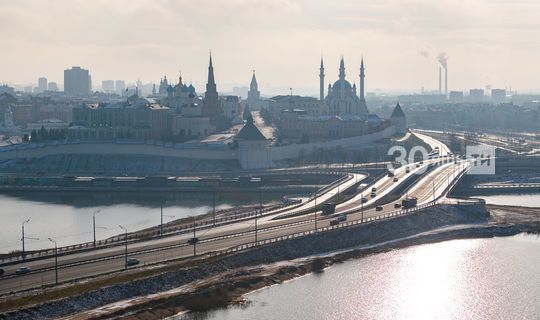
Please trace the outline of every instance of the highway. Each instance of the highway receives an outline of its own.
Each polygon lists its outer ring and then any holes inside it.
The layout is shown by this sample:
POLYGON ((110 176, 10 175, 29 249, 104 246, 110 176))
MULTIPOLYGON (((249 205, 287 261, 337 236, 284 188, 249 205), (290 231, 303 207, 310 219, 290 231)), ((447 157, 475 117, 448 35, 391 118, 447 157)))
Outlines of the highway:
MULTIPOLYGON (((258 241, 314 230, 329 226, 331 219, 322 216, 320 212, 294 216, 282 219, 273 219, 279 215, 283 215, 282 211, 266 213, 264 217, 236 222, 196 232, 199 242, 196 247, 197 254, 223 250, 245 244, 254 243, 256 236, 258 241)), ((124 267, 124 246, 120 243, 113 247, 65 255, 58 258, 60 268, 58 274, 60 281, 67 281, 100 274, 121 271, 124 267)), ((129 244, 128 255, 141 261, 141 266, 148 264, 158 264, 163 261, 193 256, 193 246, 186 243, 194 234, 186 233, 153 240, 129 244)), ((0 295, 54 283, 54 257, 4 267, 6 274, 0 281, 0 295), (15 270, 23 265, 34 271, 20 277, 14 275, 15 270), (46 271, 38 271, 48 267, 46 271)), ((444 196, 447 187, 461 171, 466 170, 469 162, 465 161, 455 163, 451 161, 436 167, 417 181, 407 192, 407 196, 417 196, 419 204, 424 204, 444 196)), ((382 210, 378 211, 373 207, 359 212, 361 196, 367 197, 371 190, 371 186, 337 207, 338 212, 347 213, 347 222, 363 219, 365 220, 396 211, 392 203, 382 205, 382 210)), ((394 182, 392 177, 384 176, 372 185, 377 188, 377 196, 370 199, 365 205, 372 203, 390 192, 409 176, 421 171, 430 164, 435 163, 438 159, 430 159, 421 163, 410 164, 408 174, 405 166, 394 171, 398 182, 394 182)), ((337 192, 352 187, 365 178, 365 175, 350 174, 319 195, 291 209, 287 213, 310 209, 315 206, 315 201, 322 203, 334 197, 337 192)))
POLYGON ((441 156, 443 156, 451 154, 451 152, 449 148, 443 143, 425 134, 422 134, 416 131, 413 131, 413 134, 422 140, 427 144, 433 149, 438 149, 441 156))

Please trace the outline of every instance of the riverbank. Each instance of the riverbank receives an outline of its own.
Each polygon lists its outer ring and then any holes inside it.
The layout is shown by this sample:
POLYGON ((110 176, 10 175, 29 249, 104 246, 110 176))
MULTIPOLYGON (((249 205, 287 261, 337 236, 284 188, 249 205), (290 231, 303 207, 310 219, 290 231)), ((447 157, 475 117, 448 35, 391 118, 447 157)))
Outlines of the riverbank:
MULTIPOLYGON (((77 297, 61 299, 1 315, 15 319, 46 318, 56 318, 62 316, 72 319, 103 319, 121 315, 133 319, 160 319, 188 309, 198 310, 223 306, 243 300, 241 295, 262 287, 278 283, 346 260, 404 247, 453 239, 504 236, 525 232, 540 232, 540 211, 533 209, 521 210, 490 205, 492 216, 486 220, 481 213, 471 213, 456 208, 446 207, 388 221, 383 224, 364 225, 360 233, 358 228, 326 233, 267 246, 193 267, 177 266, 158 274, 82 294, 77 297), (78 312, 74 317, 69 315, 78 312)), ((2 303, 0 307, 5 311, 6 304, 2 303)))

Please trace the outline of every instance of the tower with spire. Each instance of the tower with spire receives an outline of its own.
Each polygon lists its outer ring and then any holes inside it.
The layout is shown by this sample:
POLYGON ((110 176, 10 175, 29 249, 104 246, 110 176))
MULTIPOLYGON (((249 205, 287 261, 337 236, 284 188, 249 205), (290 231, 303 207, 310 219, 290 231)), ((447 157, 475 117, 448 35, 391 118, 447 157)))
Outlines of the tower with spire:
POLYGON ((324 99, 324 76, 325 78, 324 69, 323 59, 321 56, 320 68, 320 72, 319 76, 320 80, 320 99, 318 100, 323 101, 324 99))
POLYGON ((205 94, 204 101, 203 115, 210 116, 214 114, 218 109, 218 103, 219 103, 217 90, 215 81, 214 76, 214 70, 213 66, 211 53, 210 52, 208 71, 208 78, 206 86, 206 90, 205 94))
POLYGON ((248 106, 250 110, 259 110, 260 92, 258 89, 258 85, 255 74, 255 70, 253 70, 252 78, 250 84, 250 88, 248 92, 247 105, 248 106))

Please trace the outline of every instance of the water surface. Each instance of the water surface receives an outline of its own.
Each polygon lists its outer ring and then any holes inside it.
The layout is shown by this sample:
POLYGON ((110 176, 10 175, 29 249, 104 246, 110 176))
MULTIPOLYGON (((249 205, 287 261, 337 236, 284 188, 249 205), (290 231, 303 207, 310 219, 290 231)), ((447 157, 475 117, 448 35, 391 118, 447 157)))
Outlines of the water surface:
POLYGON ((260 320, 281 319, 301 320, 324 319, 489 319, 540 319, 540 275, 538 268, 540 261, 540 240, 535 236, 519 235, 503 238, 457 240, 417 246, 349 261, 331 267, 319 275, 309 275, 278 285, 262 289, 246 296, 251 303, 244 307, 232 307, 206 314, 176 316, 170 319, 230 319, 241 320, 256 319, 260 320))

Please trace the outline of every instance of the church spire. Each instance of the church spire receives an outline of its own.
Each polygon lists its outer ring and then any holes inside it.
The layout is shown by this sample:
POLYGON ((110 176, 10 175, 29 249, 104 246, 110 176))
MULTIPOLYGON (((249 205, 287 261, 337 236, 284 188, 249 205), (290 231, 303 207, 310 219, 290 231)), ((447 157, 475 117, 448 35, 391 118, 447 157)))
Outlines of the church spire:
POLYGON ((343 55, 341 58, 339 72, 339 78, 340 80, 344 80, 345 78, 345 68, 343 55))

